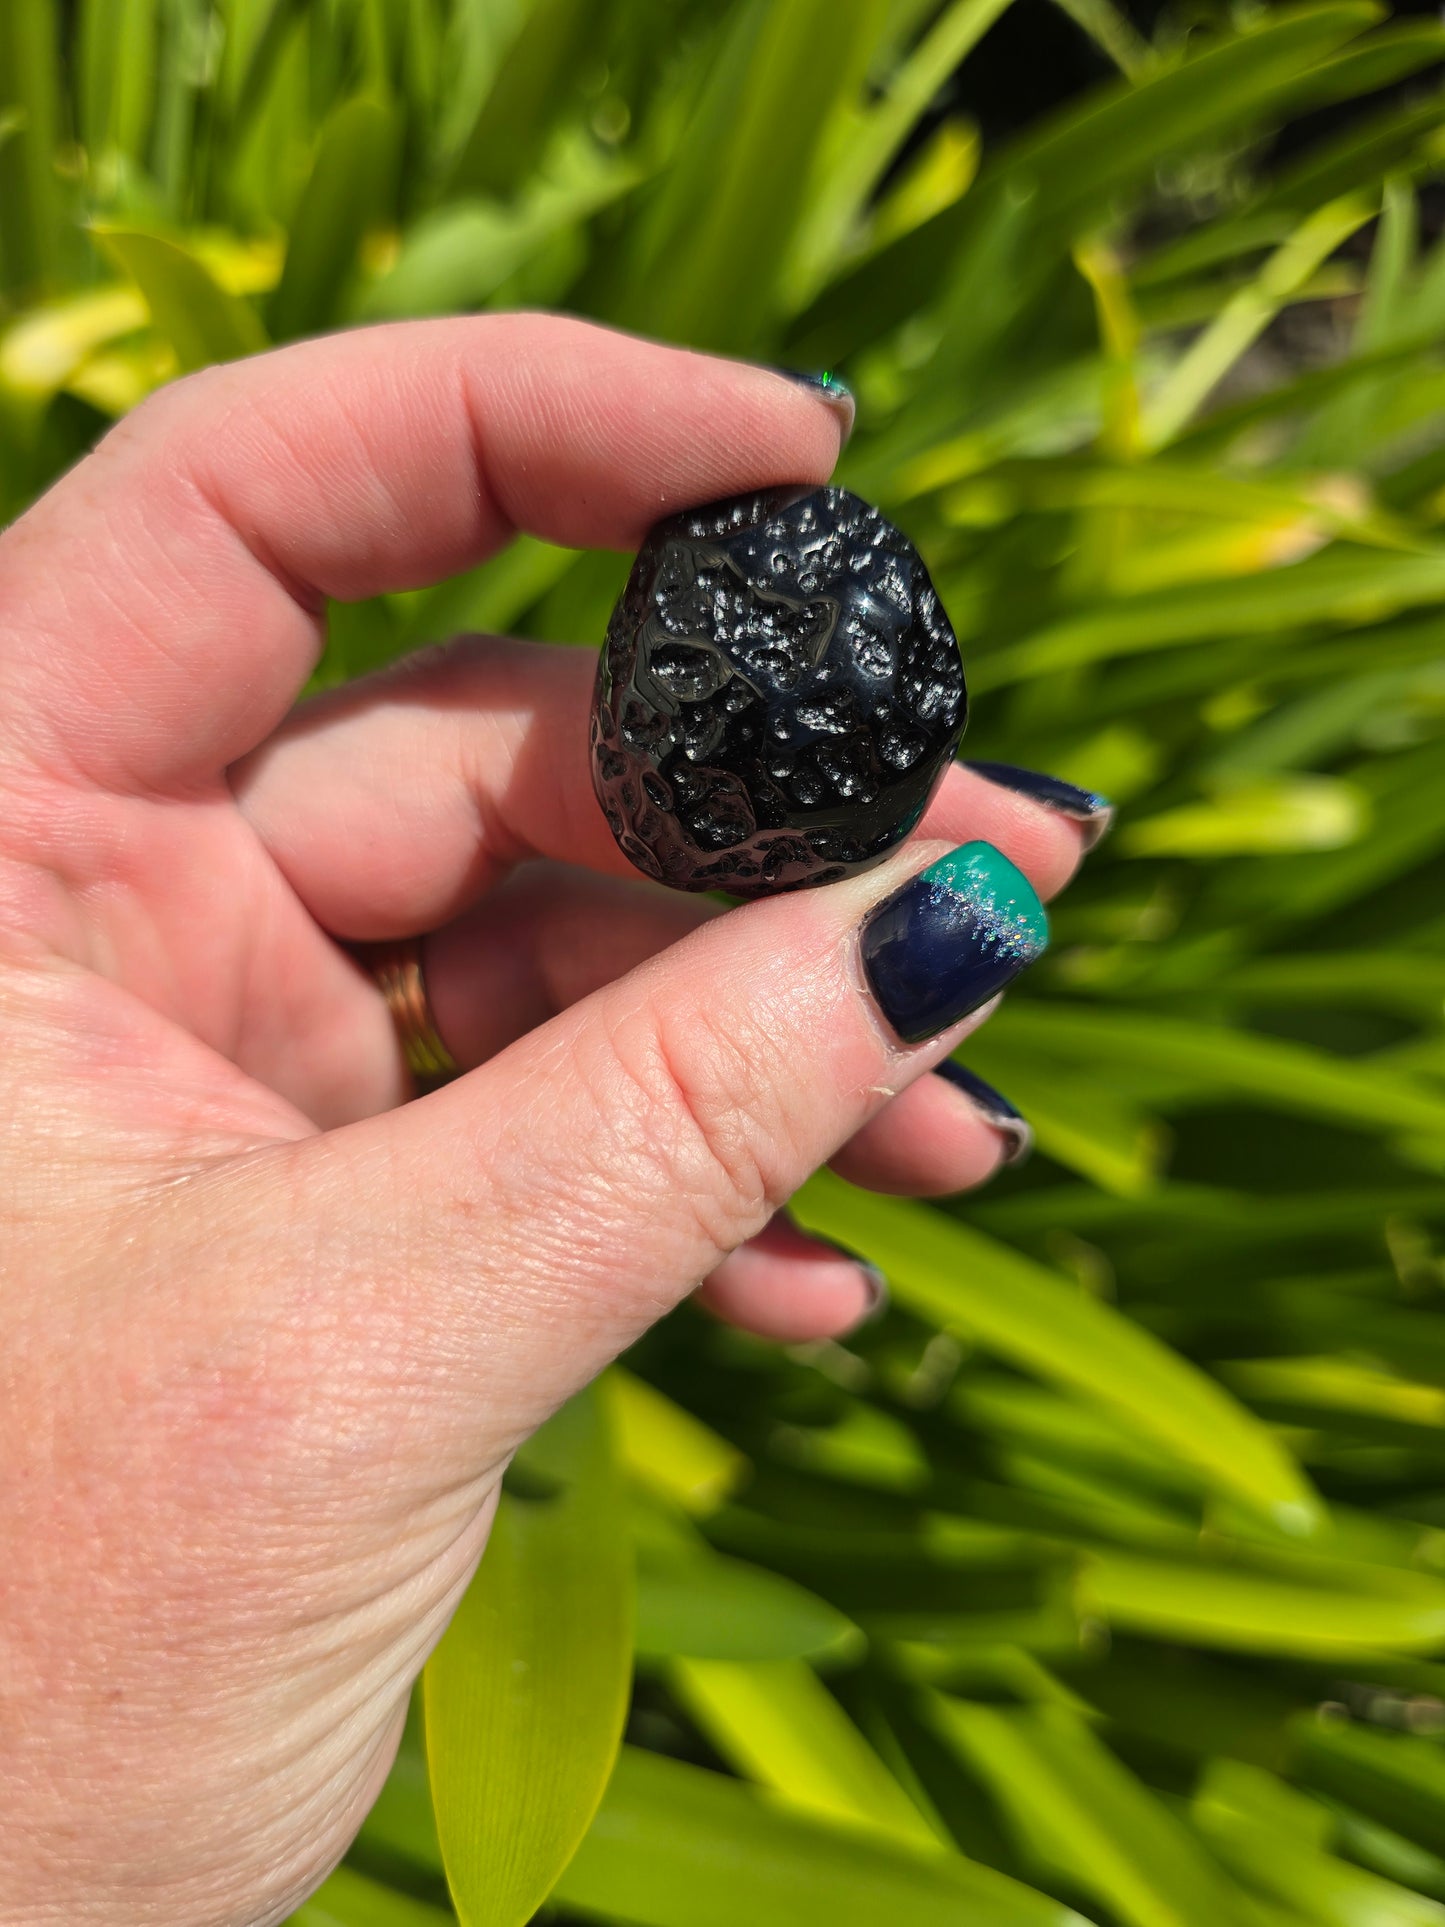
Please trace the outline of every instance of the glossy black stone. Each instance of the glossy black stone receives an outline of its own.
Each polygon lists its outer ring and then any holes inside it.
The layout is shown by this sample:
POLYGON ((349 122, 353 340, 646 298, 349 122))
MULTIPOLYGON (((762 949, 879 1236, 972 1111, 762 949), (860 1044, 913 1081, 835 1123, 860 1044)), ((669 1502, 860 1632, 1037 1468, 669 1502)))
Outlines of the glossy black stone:
POLYGON ((641 871, 676 888, 754 897, 833 881, 873 866, 915 826, 956 749, 967 711, 959 646, 920 556, 905 536, 869 505, 843 488, 795 486, 732 498, 670 517, 650 530, 612 616, 599 667, 591 735, 594 788, 619 846, 641 871))

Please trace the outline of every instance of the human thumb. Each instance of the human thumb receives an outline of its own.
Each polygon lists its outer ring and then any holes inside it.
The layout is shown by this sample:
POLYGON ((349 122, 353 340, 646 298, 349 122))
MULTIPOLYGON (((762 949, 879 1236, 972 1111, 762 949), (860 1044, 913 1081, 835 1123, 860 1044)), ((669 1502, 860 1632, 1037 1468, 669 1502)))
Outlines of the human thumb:
POLYGON ((749 1237, 895 1093, 949 1054, 988 1002, 1045 947, 1047 920, 1029 879, 991 844, 913 845, 874 871, 827 888, 749 903, 703 927, 523 1037, 478 1069, 400 1109, 277 1150, 290 1166, 287 1193, 321 1274, 306 1294, 334 1338, 354 1392, 357 1371, 401 1372, 412 1386, 424 1385, 435 1447, 474 1472, 505 1454, 749 1237))

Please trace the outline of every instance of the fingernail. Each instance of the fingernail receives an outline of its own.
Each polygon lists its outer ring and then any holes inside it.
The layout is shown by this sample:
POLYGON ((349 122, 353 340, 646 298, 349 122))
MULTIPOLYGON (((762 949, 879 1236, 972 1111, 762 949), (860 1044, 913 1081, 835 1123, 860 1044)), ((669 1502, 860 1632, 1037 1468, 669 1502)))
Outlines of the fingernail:
POLYGON ((820 1231, 803 1226, 788 1207, 784 1206, 775 1215, 774 1222, 782 1221, 799 1239, 825 1248, 850 1262, 859 1272, 865 1289, 866 1301, 865 1310, 857 1323, 867 1323, 881 1316, 888 1306, 889 1288, 885 1274, 873 1263, 850 1246, 820 1231))
POLYGON ((844 444, 852 433, 856 412, 856 403, 852 391, 840 377, 830 370, 811 373, 769 364, 772 371, 809 390, 831 407, 841 423, 844 444))
POLYGON ((855 1265, 862 1278, 867 1296, 867 1304, 859 1324, 867 1324, 881 1318, 887 1309, 889 1300, 889 1288, 886 1276, 875 1264, 842 1242, 810 1229, 805 1235, 813 1241, 828 1247, 849 1260, 855 1265))
POLYGON ((1026 1160, 1033 1148, 1033 1130, 1025 1117, 995 1088, 965 1066, 952 1059, 947 1059, 934 1067, 934 1072, 965 1095, 1005 1142, 1004 1165, 1016 1165, 1026 1160))
POLYGON ((1092 849, 1108 831, 1113 821, 1114 808, 1105 797, 1054 776, 1005 763, 986 761, 969 761, 964 765, 989 781, 1024 795, 1058 813, 1069 817, 1083 826, 1085 850, 1092 849))
POLYGON ((991 844, 977 840, 957 848, 908 881, 872 911, 861 929, 861 956, 869 985, 885 1018, 905 1044, 924 1041, 985 1004, 1043 952, 1048 942, 1048 921, 1038 897, 1022 872, 991 844))

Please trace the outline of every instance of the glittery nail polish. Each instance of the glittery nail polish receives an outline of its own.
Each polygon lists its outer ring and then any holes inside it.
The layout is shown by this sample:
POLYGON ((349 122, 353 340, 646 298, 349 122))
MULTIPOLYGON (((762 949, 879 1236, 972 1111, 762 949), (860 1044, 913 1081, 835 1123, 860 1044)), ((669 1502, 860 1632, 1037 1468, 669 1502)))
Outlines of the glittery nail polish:
POLYGON ((996 847, 978 840, 955 849, 903 885, 874 909, 863 925, 860 943, 865 976, 882 1013, 904 1043, 917 1043, 941 1031, 990 1000, 1043 952, 1049 939, 1046 914, 1027 878, 996 847))
POLYGON ((808 389, 830 406, 838 416, 842 425, 845 443, 851 433, 856 413, 856 404, 852 391, 842 378, 832 371, 806 372, 770 364, 772 371, 808 389))
POLYGON ((1033 1131, 1027 1120, 998 1090, 965 1066, 952 1059, 947 1059, 934 1067, 934 1073, 964 1094, 1005 1143, 1004 1165, 1013 1165, 1025 1161, 1033 1149, 1033 1131))
POLYGON ((992 783, 1026 796, 1051 810, 1069 817, 1083 826, 1085 849, 1092 849, 1107 832, 1113 822, 1114 808, 1105 797, 1054 776, 1005 763, 971 759, 965 766, 992 783))

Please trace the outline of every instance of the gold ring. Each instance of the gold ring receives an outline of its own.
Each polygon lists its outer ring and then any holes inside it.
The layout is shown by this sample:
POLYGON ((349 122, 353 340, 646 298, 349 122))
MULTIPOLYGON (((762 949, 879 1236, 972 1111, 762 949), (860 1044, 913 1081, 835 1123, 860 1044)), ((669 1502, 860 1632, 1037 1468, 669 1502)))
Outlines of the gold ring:
POLYGON ((366 947, 365 964, 381 991, 393 1019, 408 1067, 418 1079, 436 1081, 459 1075, 459 1067, 438 1034, 425 983, 422 962, 422 937, 414 937, 366 947))

